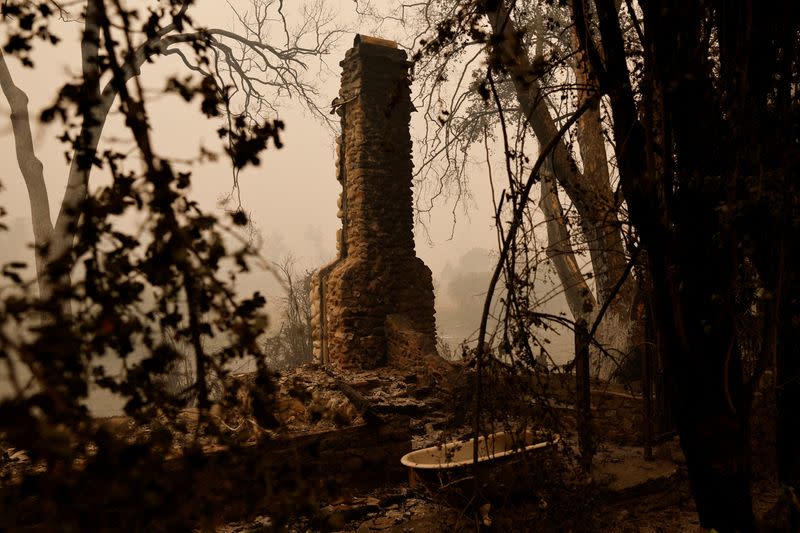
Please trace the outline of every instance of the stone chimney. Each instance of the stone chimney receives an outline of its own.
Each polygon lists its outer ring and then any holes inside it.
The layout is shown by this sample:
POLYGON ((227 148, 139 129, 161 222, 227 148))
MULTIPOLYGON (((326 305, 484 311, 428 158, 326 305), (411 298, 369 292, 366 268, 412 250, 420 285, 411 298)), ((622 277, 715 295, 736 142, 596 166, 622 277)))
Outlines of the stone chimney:
POLYGON ((339 203, 342 226, 337 235, 338 259, 320 270, 313 279, 314 309, 314 351, 318 361, 341 368, 374 368, 388 363, 405 364, 435 352, 434 298, 431 271, 416 255, 413 234, 411 138, 409 128, 411 110, 409 68, 406 53, 390 41, 369 37, 356 36, 354 46, 343 59, 340 94, 333 104, 341 117, 342 132, 337 144, 337 177, 343 188, 339 203))

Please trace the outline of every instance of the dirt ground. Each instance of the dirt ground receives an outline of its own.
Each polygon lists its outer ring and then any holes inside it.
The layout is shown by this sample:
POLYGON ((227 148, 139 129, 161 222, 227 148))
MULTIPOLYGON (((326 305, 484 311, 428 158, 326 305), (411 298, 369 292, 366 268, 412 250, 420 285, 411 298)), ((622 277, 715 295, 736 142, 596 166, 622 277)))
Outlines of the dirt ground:
MULTIPOLYGON (((560 486, 530 490, 498 504, 452 499, 446 492, 401 482, 323 502, 315 516, 297 518, 283 529, 300 533, 312 531, 375 532, 505 531, 630 533, 641 532, 701 532, 688 484, 683 457, 676 439, 657 446, 653 461, 644 461, 642 448, 604 445, 597 451, 590 476, 570 474, 569 459, 556 461, 560 486)), ((361 414, 342 392, 333 377, 315 368, 306 368, 286 373, 279 382, 278 414, 284 431, 296 434, 347 427, 362 422, 361 414)), ((397 371, 348 376, 348 385, 369 401, 375 411, 401 410, 411 415, 411 447, 415 449, 431 445, 441 439, 447 412, 444 399, 428 392, 442 390, 434 384, 424 383, 417 373, 397 371)), ((223 533, 250 533, 273 530, 269 517, 262 516, 252 520, 231 523, 219 529, 223 533)), ((754 491, 755 510, 758 516, 772 508, 777 500, 777 489, 761 482, 754 491)), ((11 475, 17 470, 29 466, 24 454, 9 449, 0 462, 0 473, 11 475)), ((147 428, 138 428, 126 417, 98 421, 134 438, 147 428)), ((247 419, 228 416, 224 422, 245 441, 254 437, 248 430, 247 419)), ((568 447, 562 450, 567 457, 577 451, 568 447)), ((184 413, 190 423, 193 412, 184 413)))
MULTIPOLYGON (((517 531, 558 532, 562 531, 610 533, 669 533, 701 531, 687 487, 682 487, 676 492, 660 493, 616 503, 595 505, 593 509, 576 508, 572 511, 581 518, 580 523, 570 525, 542 522, 540 503, 526 503, 507 508, 483 507, 471 510, 460 510, 438 503, 427 495, 411 489, 405 484, 380 492, 375 492, 327 506, 316 519, 303 519, 289 525, 288 530, 297 533, 312 531, 334 531, 364 533, 376 532, 393 533, 436 533, 446 531, 517 531)), ((253 521, 231 524, 221 531, 225 533, 252 533, 265 530, 270 520, 262 517, 253 521)))
MULTIPOLYGON (((299 533, 315 531, 330 531, 354 533, 431 533, 465 531, 563 532, 632 533, 708 533, 700 526, 690 493, 685 471, 679 470, 669 485, 649 493, 612 501, 595 501, 590 508, 575 507, 571 511, 577 519, 572 524, 541 521, 541 502, 528 502, 497 509, 485 507, 468 510, 441 504, 424 492, 411 488, 406 484, 376 491, 330 504, 314 519, 302 519, 288 525, 287 531, 299 533)), ((257 520, 231 524, 219 531, 225 533, 253 533, 269 529, 269 519, 262 517, 257 520)), ((768 487, 756 488, 754 499, 757 513, 762 513, 773 506, 777 498, 775 490, 768 487)))
MULTIPOLYGON (((642 448, 603 446, 595 457, 591 477, 581 481, 579 489, 567 495, 533 493, 498 507, 470 504, 458 505, 425 487, 402 483, 330 502, 314 517, 302 518, 288 525, 288 531, 303 533, 311 531, 332 531, 354 533, 428 533, 464 531, 498 531, 630 533, 705 533, 699 522, 689 488, 687 475, 678 444, 676 439, 658 447, 653 461, 644 461, 642 448)), ((777 500, 777 489, 762 480, 754 489, 754 504, 756 513, 759 517, 773 507, 777 500)), ((220 531, 224 533, 250 533, 267 530, 270 523, 268 518, 262 517, 257 520, 230 524, 220 531)))

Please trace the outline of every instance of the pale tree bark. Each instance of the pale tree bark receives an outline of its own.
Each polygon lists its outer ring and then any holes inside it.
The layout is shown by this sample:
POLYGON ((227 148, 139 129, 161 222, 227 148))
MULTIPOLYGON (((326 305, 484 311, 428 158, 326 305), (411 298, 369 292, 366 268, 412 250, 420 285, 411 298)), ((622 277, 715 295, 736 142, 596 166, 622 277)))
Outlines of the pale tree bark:
POLYGON ((541 173, 539 206, 545 216, 548 242, 546 254, 554 266, 564 289, 566 300, 575 321, 583 320, 587 323, 591 323, 597 306, 596 300, 578 265, 572 245, 561 203, 558 197, 557 186, 552 176, 547 173, 541 173))
POLYGON ((81 43, 83 78, 82 112, 83 120, 77 146, 73 154, 66 188, 55 225, 52 223, 48 195, 41 162, 37 157, 31 134, 31 122, 28 110, 28 98, 25 92, 15 84, 4 57, 0 51, 0 80, 3 92, 11 109, 12 128, 16 149, 17 161, 28 191, 36 252, 36 269, 40 297, 45 300, 52 293, 54 281, 47 274, 47 266, 50 261, 60 258, 71 249, 74 239, 79 205, 87 196, 89 176, 102 130, 116 94, 110 82, 101 95, 100 88, 100 72, 98 60, 99 45, 98 0, 92 0, 87 4, 85 28, 81 43))
POLYGON ((116 95, 116 91, 111 90, 105 98, 101 99, 100 90, 100 79, 101 73, 99 63, 100 32, 98 3, 103 0, 90 0, 87 4, 83 37, 81 43, 81 54, 83 81, 81 106, 84 106, 81 129, 71 162, 66 188, 56 222, 53 238, 51 258, 59 257, 70 249, 73 243, 80 203, 84 201, 88 193, 88 181, 96 151, 108 113, 116 95))
MULTIPOLYGON (((552 175, 569 197, 579 214, 581 227, 590 256, 596 287, 596 303, 602 304, 611 297, 618 281, 624 274, 627 263, 618 215, 618 207, 611 188, 599 103, 595 101, 579 120, 576 128, 583 169, 582 173, 563 141, 558 143, 551 158, 552 175)), ((509 68, 518 103, 540 145, 554 138, 558 128, 547 106, 547 102, 528 53, 519 39, 517 27, 502 2, 498 2, 496 10, 487 14, 498 43, 493 50, 501 64, 509 68)), ((630 354, 640 341, 631 313, 635 290, 634 282, 628 278, 614 297, 597 331, 598 341, 608 352, 623 356, 630 354)), ((553 200, 558 201, 556 191, 543 181, 542 189, 552 196, 541 203, 547 217, 548 235, 556 239, 559 259, 554 262, 574 319, 593 318, 593 312, 585 313, 586 301, 582 290, 575 290, 577 281, 571 265, 577 265, 573 249, 563 250, 563 236, 568 234, 566 227, 557 227, 565 222, 563 216, 558 216, 553 200)), ((578 57, 573 66, 577 85, 586 89, 579 91, 579 105, 583 105, 594 95, 592 78, 585 62, 578 57)), ((617 365, 603 360, 595 353, 592 372, 598 377, 609 377, 617 365)), ((581 284, 587 284, 581 275, 581 284)))
MULTIPOLYGON (((590 209, 580 214, 582 221, 587 220, 589 224, 583 224, 584 234, 589 247, 599 300, 603 302, 612 299, 597 331, 598 340, 608 352, 622 358, 635 355, 644 342, 644 327, 641 316, 637 315, 633 307, 637 289, 631 276, 627 276, 617 293, 613 292, 627 265, 618 214, 620 207, 612 191, 599 99, 593 99, 595 83, 588 64, 582 53, 578 52, 573 63, 576 86, 586 88, 578 91, 578 105, 589 101, 589 108, 577 122, 576 133, 580 154, 584 169, 583 178, 586 184, 583 190, 591 196, 589 201, 590 209)), ((607 376, 615 371, 618 363, 595 356, 592 362, 594 375, 607 376)), ((575 48, 580 50, 575 41, 575 48)))
MULTIPOLYGON (((37 272, 42 273, 45 267, 46 259, 43 249, 52 238, 54 230, 51 218, 48 195, 43 170, 43 165, 36 155, 32 137, 31 126, 28 108, 28 96, 14 82, 2 51, 0 51, 0 87, 10 106, 12 127, 17 162, 28 192, 36 249, 35 257, 37 272)), ((40 278, 40 292, 43 299, 50 294, 50 286, 40 278)))

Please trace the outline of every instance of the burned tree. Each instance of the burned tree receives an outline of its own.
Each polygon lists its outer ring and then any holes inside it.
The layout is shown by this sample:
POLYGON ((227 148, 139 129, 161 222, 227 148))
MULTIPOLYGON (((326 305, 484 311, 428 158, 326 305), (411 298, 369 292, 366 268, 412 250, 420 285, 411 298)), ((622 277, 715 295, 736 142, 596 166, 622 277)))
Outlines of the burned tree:
MULTIPOLYGON (((690 3, 663 1, 642 3, 638 8, 626 1, 627 11, 611 0, 576 0, 570 3, 580 51, 594 72, 593 83, 609 99, 621 186, 631 219, 645 249, 652 278, 656 331, 669 376, 673 407, 702 526, 722 531, 751 531, 755 529, 750 491, 749 409, 762 368, 775 364, 778 380, 778 460, 781 480, 790 496, 798 490, 797 442, 800 429, 796 408, 787 407, 798 399, 797 314, 796 254, 798 227, 798 140, 796 134, 800 13, 794 4, 704 2, 690 3), (744 371, 735 320, 744 312, 736 295, 753 280, 751 265, 756 267, 757 290, 750 292, 746 306, 760 306, 765 318, 763 353, 754 373, 744 371)), ((796 506, 788 528, 797 528, 796 506)))

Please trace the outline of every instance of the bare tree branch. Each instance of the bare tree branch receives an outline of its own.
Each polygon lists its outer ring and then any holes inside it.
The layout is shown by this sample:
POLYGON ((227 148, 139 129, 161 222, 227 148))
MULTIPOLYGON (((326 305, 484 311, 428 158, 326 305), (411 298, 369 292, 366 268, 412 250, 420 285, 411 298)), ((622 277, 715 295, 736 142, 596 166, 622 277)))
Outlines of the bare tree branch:
MULTIPOLYGON (((303 58, 320 57, 328 52, 341 32, 336 29, 326 30, 329 20, 321 20, 315 27, 315 47, 299 46, 299 40, 304 35, 296 35, 294 44, 281 48, 267 44, 263 26, 266 9, 257 0, 253 2, 260 21, 256 30, 250 27, 246 18, 237 14, 251 37, 242 36, 232 31, 218 28, 202 29, 193 32, 173 34, 182 24, 174 22, 163 27, 129 54, 121 65, 122 74, 119 81, 111 80, 100 90, 98 11, 101 0, 89 0, 84 16, 85 29, 82 40, 83 94, 82 105, 87 106, 72 159, 66 189, 53 233, 47 238, 52 241, 52 257, 60 256, 71 244, 75 234, 71 229, 78 206, 87 196, 88 182, 96 156, 96 152, 108 114, 117 96, 120 83, 127 82, 140 74, 142 66, 155 55, 177 55, 188 69, 206 76, 227 74, 227 82, 246 95, 241 111, 235 113, 229 108, 225 110, 231 122, 231 114, 243 114, 254 119, 265 109, 278 112, 258 86, 297 96, 319 117, 327 121, 329 116, 320 109, 315 88, 301 80, 300 72, 309 68, 303 58), (188 56, 175 46, 199 41, 209 45, 218 59, 213 74, 190 60, 188 56), (237 57, 232 48, 219 38, 221 37, 242 46, 242 55, 237 57), (223 72, 219 64, 224 64, 226 68, 223 72)), ((172 18, 182 20, 191 3, 185 0, 172 18)), ((226 79, 218 79, 220 91, 226 86, 226 79)), ((234 189, 239 185, 234 175, 234 189)), ((226 95, 227 102, 231 95, 226 95)))

